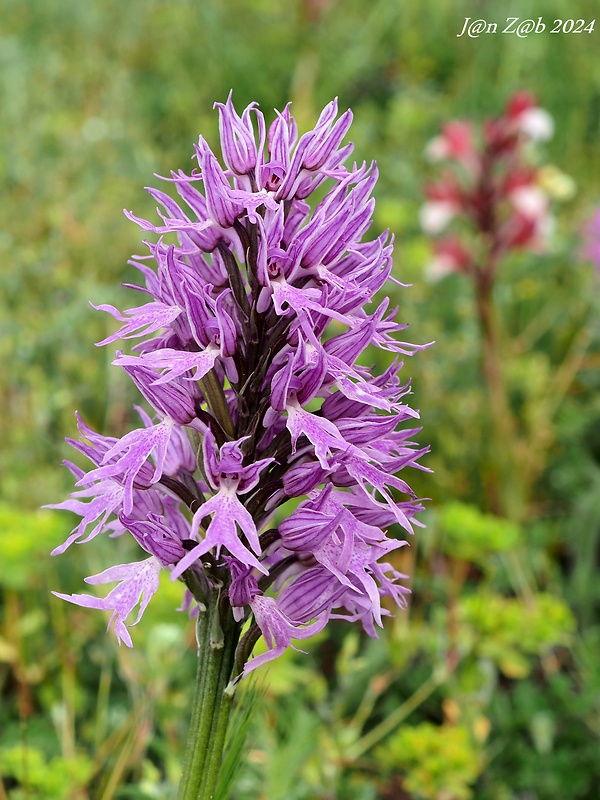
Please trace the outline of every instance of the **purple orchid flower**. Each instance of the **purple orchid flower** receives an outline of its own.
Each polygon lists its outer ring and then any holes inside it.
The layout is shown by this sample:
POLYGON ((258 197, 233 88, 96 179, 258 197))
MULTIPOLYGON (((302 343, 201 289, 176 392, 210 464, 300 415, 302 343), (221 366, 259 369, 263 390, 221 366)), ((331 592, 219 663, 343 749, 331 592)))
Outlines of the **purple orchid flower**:
POLYGON ((148 190, 159 205, 159 224, 126 215, 159 240, 147 243, 149 254, 130 261, 142 275, 144 303, 121 312, 108 304, 97 305, 121 324, 98 344, 138 339, 131 352, 117 352, 115 362, 134 382, 151 410, 138 409, 143 425, 118 439, 98 434, 78 420, 82 441, 70 443, 93 464, 89 470, 67 463, 78 484, 70 499, 52 506, 79 514, 81 520, 55 553, 102 535, 131 534, 148 559, 110 568, 85 580, 92 584, 118 582, 105 598, 55 593, 74 604, 108 610, 117 639, 131 647, 130 626, 138 621, 158 586, 161 569, 188 587, 182 607, 197 615, 209 605, 218 607, 222 625, 247 626, 236 653, 237 675, 246 674, 322 630, 332 617, 358 621, 374 637, 386 614, 381 598, 390 597, 400 608, 406 604, 406 577, 385 560, 407 543, 397 531, 412 534, 422 505, 398 472, 408 467, 424 469, 418 461, 428 450, 413 443, 417 413, 405 403, 410 384, 400 382, 401 358, 422 349, 396 338, 407 326, 399 323, 387 300, 368 308, 392 272, 392 241, 388 233, 363 241, 372 223, 377 165, 345 165, 353 146, 342 144, 353 118, 350 110, 338 115, 337 100, 326 106, 313 130, 301 136, 287 106, 269 127, 254 102, 238 115, 230 97, 218 107, 223 166, 202 137, 196 148, 197 169, 190 176, 175 171, 167 179, 178 199, 156 189, 148 190), (360 359, 369 346, 390 354, 386 370, 377 375, 360 359), (252 646, 262 634, 268 651, 251 659, 252 646), (313 191, 330 184, 317 204, 308 202, 313 191))
POLYGON ((140 606, 136 619, 129 625, 135 625, 140 619, 151 598, 158 589, 161 564, 154 556, 143 561, 114 566, 98 574, 85 579, 88 584, 119 582, 119 586, 115 588, 103 599, 89 595, 70 595, 54 592, 55 596, 84 607, 106 610, 112 612, 109 624, 109 629, 113 624, 117 639, 132 647, 132 640, 125 621, 139 602, 140 606))

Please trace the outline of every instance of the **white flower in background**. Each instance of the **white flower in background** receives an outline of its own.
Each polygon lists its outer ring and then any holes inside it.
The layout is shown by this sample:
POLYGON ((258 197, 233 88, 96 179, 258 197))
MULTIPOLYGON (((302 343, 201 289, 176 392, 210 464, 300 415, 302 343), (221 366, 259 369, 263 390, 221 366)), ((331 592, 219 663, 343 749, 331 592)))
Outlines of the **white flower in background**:
POLYGON ((533 107, 524 111, 518 118, 518 126, 522 132, 534 141, 547 141, 553 136, 554 128, 554 122, 552 117, 546 110, 539 107, 533 107))
POLYGON ((425 203, 421 208, 419 212, 419 219, 422 230, 429 235, 435 235, 442 232, 460 209, 456 203, 444 200, 434 200, 425 203))

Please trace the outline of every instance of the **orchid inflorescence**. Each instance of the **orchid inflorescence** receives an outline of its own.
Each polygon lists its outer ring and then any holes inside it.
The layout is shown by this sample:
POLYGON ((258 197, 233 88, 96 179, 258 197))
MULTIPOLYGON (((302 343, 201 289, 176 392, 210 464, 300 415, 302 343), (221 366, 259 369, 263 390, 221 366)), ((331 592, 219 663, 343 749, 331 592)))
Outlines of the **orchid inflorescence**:
POLYGON ((78 416, 79 441, 67 440, 94 465, 88 472, 67 461, 78 487, 67 501, 52 506, 79 514, 81 520, 55 555, 105 532, 114 537, 128 531, 149 556, 142 561, 115 566, 85 580, 91 584, 118 582, 106 597, 54 594, 77 605, 107 610, 119 641, 132 646, 129 625, 137 623, 157 588, 162 568, 187 585, 184 607, 194 614, 214 592, 246 634, 238 663, 245 673, 281 654, 294 640, 312 637, 333 617, 360 622, 371 637, 387 613, 380 600, 385 595, 402 607, 406 602, 405 576, 381 558, 407 543, 385 533, 395 523, 411 534, 421 504, 397 471, 414 466, 427 450, 412 443, 417 413, 404 402, 410 386, 400 382, 401 357, 421 348, 395 338, 403 328, 385 296, 369 315, 364 309, 391 276, 392 240, 388 231, 369 241, 361 241, 373 219, 376 164, 344 166, 354 146, 342 143, 353 118, 349 110, 338 117, 337 100, 326 105, 314 129, 300 137, 287 105, 267 130, 264 117, 253 102, 238 116, 230 98, 218 106, 224 169, 201 136, 194 152, 199 166, 188 175, 178 170, 166 178, 180 199, 153 188, 148 191, 160 205, 158 225, 125 213, 144 230, 157 235, 157 241, 145 242, 150 254, 132 259, 146 286, 133 286, 149 301, 121 312, 111 305, 96 306, 121 322, 121 328, 98 344, 138 338, 131 354, 118 352, 115 361, 131 378, 153 411, 137 408, 142 425, 119 439, 93 432, 78 416), (358 361, 369 345, 391 353, 389 366, 378 376, 358 361), (261 633, 268 651, 245 663, 261 633), (306 200, 328 180, 329 189, 313 207, 306 200), (126 623, 139 603, 137 618, 126 623))
POLYGON ((434 260, 426 267, 430 279, 438 280, 453 272, 470 274, 474 279, 492 282, 499 261, 512 251, 523 249, 538 252, 544 250, 552 230, 550 207, 551 192, 547 191, 548 173, 536 165, 531 153, 534 143, 551 138, 553 131, 553 121, 548 112, 537 106, 534 96, 520 90, 510 98, 502 115, 485 121, 479 132, 470 121, 456 120, 445 123, 440 134, 427 145, 426 154, 431 161, 445 163, 447 167, 439 179, 425 186, 426 201, 420 212, 421 225, 425 233, 434 237, 434 260), (444 233, 452 221, 463 224, 456 232, 444 233))

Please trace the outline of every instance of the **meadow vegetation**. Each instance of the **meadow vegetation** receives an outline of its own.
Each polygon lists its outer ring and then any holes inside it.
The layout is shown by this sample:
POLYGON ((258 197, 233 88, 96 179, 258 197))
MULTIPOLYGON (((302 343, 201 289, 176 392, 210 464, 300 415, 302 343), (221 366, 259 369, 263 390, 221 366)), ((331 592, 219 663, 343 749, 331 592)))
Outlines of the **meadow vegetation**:
MULTIPOLYGON (((143 0, 137 4, 108 0, 0 0, 1 207, 0 426, 0 800, 148 800, 175 796, 195 666, 193 628, 179 607, 183 586, 166 581, 136 631, 134 650, 116 646, 100 613, 61 604, 49 591, 79 592, 81 578, 130 557, 132 542, 107 538, 53 560, 49 554, 74 525, 69 515, 39 509, 71 492, 71 476, 60 465, 75 430, 75 408, 94 429, 120 436, 133 425, 134 389, 111 363, 113 350, 93 346, 116 328, 110 318, 91 309, 88 301, 128 307, 126 283, 135 276, 126 259, 142 249, 140 231, 121 214, 122 207, 151 219, 155 203, 142 190, 171 169, 188 169, 192 146, 200 132, 216 147, 218 128, 213 102, 225 100, 231 88, 238 109, 256 99, 267 117, 291 100, 299 125, 313 125, 319 110, 333 97, 352 110, 356 160, 376 158, 380 169, 374 225, 395 232, 395 277, 413 286, 393 296, 412 342, 436 344, 406 362, 423 428, 418 443, 432 445, 424 463, 434 471, 409 478, 418 496, 431 498, 414 542, 394 554, 396 568, 412 575, 410 610, 388 619, 382 636, 374 641, 340 621, 322 632, 308 655, 289 652, 240 690, 252 712, 239 712, 220 798, 242 800, 591 800, 598 796, 600 732, 600 294, 599 273, 581 254, 581 228, 600 203, 600 67, 597 32, 574 34, 456 38, 466 17, 524 15, 522 2, 502 11, 463 2, 384 0, 254 0, 143 0), (494 293, 508 397, 523 457, 514 478, 528 488, 518 513, 497 505, 490 490, 496 466, 493 417, 481 370, 481 345, 472 285, 458 273, 434 284, 426 279, 431 244, 418 225, 424 183, 436 176, 423 151, 447 120, 497 116, 515 89, 530 90, 554 118, 555 136, 541 147, 556 225, 546 252, 513 254, 499 269, 494 293)), ((549 20, 574 16, 567 0, 528 2, 527 16, 549 20)), ((578 0, 577 15, 591 21, 598 7, 592 0, 578 0)))

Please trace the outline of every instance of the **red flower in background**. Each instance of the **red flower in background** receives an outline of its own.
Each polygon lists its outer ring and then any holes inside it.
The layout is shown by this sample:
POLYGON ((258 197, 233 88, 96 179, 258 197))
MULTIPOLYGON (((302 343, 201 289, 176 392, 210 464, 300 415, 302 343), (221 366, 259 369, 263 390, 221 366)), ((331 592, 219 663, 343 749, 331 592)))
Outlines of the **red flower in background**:
POLYGON ((426 154, 431 161, 446 161, 448 166, 437 181, 429 183, 423 188, 426 200, 420 211, 421 227, 434 238, 443 233, 451 222, 463 222, 463 233, 434 240, 435 257, 426 270, 432 279, 437 280, 452 272, 466 272, 489 282, 493 277, 499 259, 510 251, 521 249, 539 252, 545 249, 552 230, 549 198, 543 186, 541 169, 529 162, 532 143, 551 138, 553 131, 553 121, 548 112, 538 106, 533 95, 520 90, 510 98, 502 115, 485 121, 479 131, 468 121, 452 121, 445 124, 439 136, 435 137, 426 148, 426 154), (487 256, 482 264, 481 237, 487 245, 487 256))

